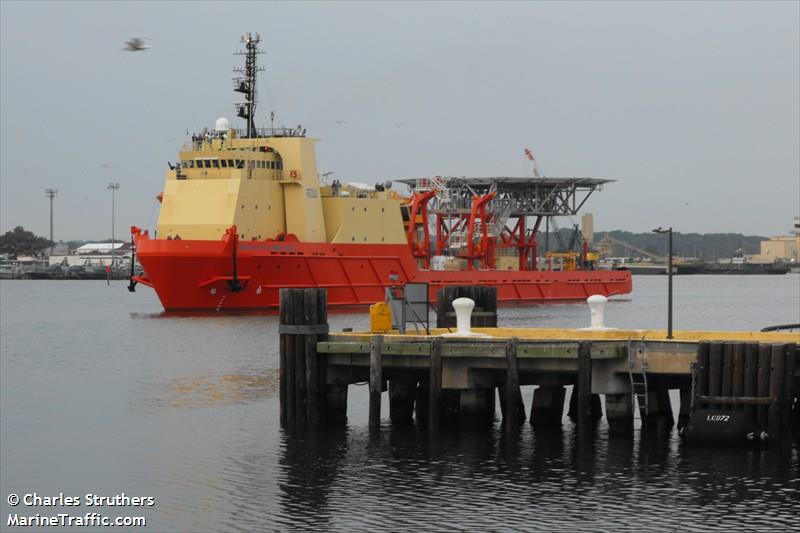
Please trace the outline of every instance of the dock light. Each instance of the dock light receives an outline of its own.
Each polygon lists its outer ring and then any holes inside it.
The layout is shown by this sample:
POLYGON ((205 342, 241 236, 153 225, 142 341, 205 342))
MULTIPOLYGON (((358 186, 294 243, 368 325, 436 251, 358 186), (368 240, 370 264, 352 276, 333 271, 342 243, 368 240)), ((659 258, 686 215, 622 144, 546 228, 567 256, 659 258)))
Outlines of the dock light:
POLYGON ((673 322, 672 318, 673 300, 673 284, 672 280, 673 274, 673 246, 672 227, 665 229, 660 226, 652 231, 659 234, 668 233, 668 269, 667 273, 668 277, 668 320, 667 339, 673 339, 673 322))

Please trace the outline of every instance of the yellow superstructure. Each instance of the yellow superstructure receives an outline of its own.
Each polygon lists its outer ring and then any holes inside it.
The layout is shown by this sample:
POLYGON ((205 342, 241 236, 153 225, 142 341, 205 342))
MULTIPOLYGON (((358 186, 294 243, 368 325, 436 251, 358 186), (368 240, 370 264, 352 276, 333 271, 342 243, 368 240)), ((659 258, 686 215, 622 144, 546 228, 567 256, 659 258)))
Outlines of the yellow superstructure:
POLYGON ((235 224, 241 240, 258 240, 274 238, 282 234, 293 234, 305 242, 405 243, 400 205, 404 199, 391 190, 379 190, 343 185, 321 187, 318 177, 314 149, 315 139, 307 138, 297 130, 280 130, 277 135, 241 139, 237 130, 228 128, 195 136, 180 150, 180 163, 167 171, 157 232, 159 238, 213 240, 221 239, 228 228, 235 224))

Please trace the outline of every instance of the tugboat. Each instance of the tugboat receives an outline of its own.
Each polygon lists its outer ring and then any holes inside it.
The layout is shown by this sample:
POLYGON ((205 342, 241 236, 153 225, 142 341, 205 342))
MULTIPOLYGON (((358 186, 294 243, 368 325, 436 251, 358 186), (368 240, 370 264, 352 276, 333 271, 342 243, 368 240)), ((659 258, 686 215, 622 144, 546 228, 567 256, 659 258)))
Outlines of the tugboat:
POLYGON ((595 293, 609 296, 629 293, 632 288, 630 272, 593 270, 585 244, 554 257, 539 257, 537 236, 541 225, 555 216, 574 215, 592 192, 613 180, 585 178, 429 178, 399 181, 411 189, 403 195, 388 181, 371 186, 332 180, 318 174, 312 138, 307 137, 305 128, 255 128, 257 63, 259 34, 242 36, 244 66, 236 70, 233 88, 244 97, 235 107, 246 128, 234 130, 226 118, 217 119, 214 129, 192 135, 166 173, 157 228, 152 238, 147 230, 131 227, 136 256, 143 269, 142 275, 131 274, 130 291, 139 283, 154 288, 165 310, 218 310, 273 309, 279 306, 280 287, 326 287, 330 306, 362 306, 384 300, 386 288, 411 282, 428 284, 431 300, 438 289, 450 285, 487 285, 497 287, 500 302, 577 301, 595 293))

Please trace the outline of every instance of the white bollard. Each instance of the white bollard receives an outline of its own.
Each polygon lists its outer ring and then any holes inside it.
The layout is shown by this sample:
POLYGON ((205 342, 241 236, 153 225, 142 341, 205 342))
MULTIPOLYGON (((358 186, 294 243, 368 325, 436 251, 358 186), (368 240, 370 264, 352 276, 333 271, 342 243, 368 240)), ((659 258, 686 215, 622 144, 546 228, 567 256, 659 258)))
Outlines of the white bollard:
POLYGON ((599 295, 593 295, 587 298, 587 302, 589 306, 591 315, 591 326, 587 328, 581 328, 585 330, 602 330, 615 329, 613 328, 609 328, 604 325, 604 313, 606 304, 608 300, 605 296, 599 295))
POLYGON ((470 298, 461 297, 453 300, 452 305, 456 314, 457 330, 456 332, 444 334, 443 336, 470 336, 474 337, 479 336, 487 336, 484 334, 471 331, 471 314, 476 303, 470 298))

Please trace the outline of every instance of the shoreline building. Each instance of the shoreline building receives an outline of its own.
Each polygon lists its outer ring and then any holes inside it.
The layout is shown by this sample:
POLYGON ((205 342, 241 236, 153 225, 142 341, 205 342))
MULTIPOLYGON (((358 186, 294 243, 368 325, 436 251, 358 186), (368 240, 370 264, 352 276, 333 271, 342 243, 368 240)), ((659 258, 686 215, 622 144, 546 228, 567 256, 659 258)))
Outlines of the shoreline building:
POLYGON ((754 262, 769 263, 780 261, 795 263, 800 263, 800 217, 795 217, 794 222, 793 235, 771 237, 769 240, 761 241, 760 246, 760 253, 752 258, 754 262))

